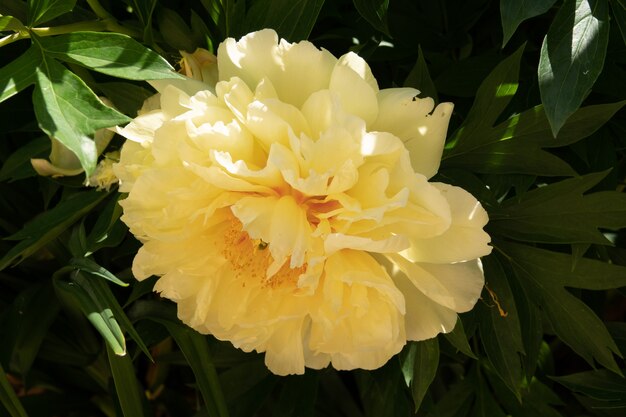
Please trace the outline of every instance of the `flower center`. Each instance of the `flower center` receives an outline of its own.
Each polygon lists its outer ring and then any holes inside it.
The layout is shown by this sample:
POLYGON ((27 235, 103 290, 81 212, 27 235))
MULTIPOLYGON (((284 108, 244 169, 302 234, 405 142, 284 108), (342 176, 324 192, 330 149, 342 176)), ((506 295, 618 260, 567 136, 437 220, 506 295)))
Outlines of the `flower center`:
POLYGON ((267 271, 273 260, 269 248, 270 242, 252 239, 242 228, 241 222, 235 218, 231 218, 229 227, 224 234, 224 245, 222 254, 232 268, 235 278, 241 280, 244 288, 248 282, 254 285, 260 283, 261 288, 268 288, 275 289, 289 287, 295 288, 300 275, 306 271, 307 263, 293 269, 289 267, 289 258, 276 273, 268 278, 267 271))

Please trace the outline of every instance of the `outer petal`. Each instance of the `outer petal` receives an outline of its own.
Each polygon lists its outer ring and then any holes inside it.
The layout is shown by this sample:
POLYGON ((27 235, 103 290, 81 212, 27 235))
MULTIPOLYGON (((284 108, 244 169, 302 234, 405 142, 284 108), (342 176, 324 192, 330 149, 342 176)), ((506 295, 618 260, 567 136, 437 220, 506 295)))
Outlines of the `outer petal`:
POLYGON ((488 245, 490 241, 489 235, 482 230, 488 220, 487 213, 473 196, 462 188, 439 183, 435 184, 441 191, 449 203, 451 211, 452 221, 450 227, 441 235, 427 239, 414 238, 411 242, 411 247, 403 252, 403 256, 415 262, 442 263, 460 262, 475 259, 489 254, 492 248, 488 245))
POLYGON ((329 87, 330 91, 338 95, 343 108, 348 112, 358 116, 368 124, 372 122, 377 118, 378 106, 376 95, 378 92, 378 87, 369 67, 365 61, 357 55, 351 52, 339 58, 332 73, 329 87))
POLYGON ((421 99, 416 97, 419 91, 411 88, 392 88, 381 90, 378 94, 378 102, 379 108, 378 117, 371 125, 371 130, 386 131, 392 133, 398 137, 404 142, 411 155, 411 161, 414 169, 428 178, 432 177, 438 170, 444 146, 449 120, 451 116, 453 107, 452 103, 441 103, 433 111, 434 103, 432 98, 421 99))

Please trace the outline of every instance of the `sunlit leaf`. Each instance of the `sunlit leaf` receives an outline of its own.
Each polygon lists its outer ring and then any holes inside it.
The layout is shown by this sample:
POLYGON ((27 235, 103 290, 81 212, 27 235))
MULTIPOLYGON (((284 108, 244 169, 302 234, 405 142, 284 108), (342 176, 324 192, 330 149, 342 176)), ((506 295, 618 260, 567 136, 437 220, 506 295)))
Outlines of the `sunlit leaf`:
POLYGON ((84 32, 75 32, 58 36, 41 38, 39 42, 46 55, 64 61, 78 64, 102 73, 120 78, 135 80, 147 80, 169 78, 182 78, 181 74, 177 74, 165 59, 126 35, 114 33, 84 32))
POLYGON ((19 57, 1 68, 0 69, 0 102, 9 98, 36 82, 36 69, 41 61, 41 56, 35 47, 31 47, 19 57))
POLYGON ((542 44, 538 73, 541 96, 552 132, 555 137, 568 119, 580 106, 590 91, 603 67, 609 36, 608 5, 606 0, 566 0, 559 10, 542 44))
POLYGON ((97 154, 95 142, 89 136, 99 129, 127 123, 130 119, 113 109, 103 104, 81 79, 53 59, 44 57, 41 64, 36 71, 37 81, 33 96, 33 102, 36 116, 40 127, 46 134, 57 139, 77 156, 88 177, 95 170, 97 159, 97 154))

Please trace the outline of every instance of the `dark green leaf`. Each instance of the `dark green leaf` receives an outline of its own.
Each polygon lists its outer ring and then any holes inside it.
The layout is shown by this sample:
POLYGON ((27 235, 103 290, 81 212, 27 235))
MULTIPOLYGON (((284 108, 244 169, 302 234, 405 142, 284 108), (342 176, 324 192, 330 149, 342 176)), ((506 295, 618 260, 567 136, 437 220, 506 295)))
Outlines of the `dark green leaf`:
POLYGON ((135 116, 145 100, 154 94, 154 92, 150 90, 130 83, 122 82, 111 82, 98 84, 98 88, 114 103, 115 107, 125 114, 135 116))
POLYGON ((12 31, 17 32, 21 31, 26 30, 25 26, 16 18, 12 16, 0 16, 0 32, 5 31, 12 31))
POLYGON ((549 176, 566 176, 575 175, 575 171, 561 159, 542 149, 569 145, 590 135, 610 119, 626 102, 622 102, 590 106, 577 110, 567 121, 555 139, 551 137, 551 131, 542 106, 537 106, 513 117, 493 128, 484 128, 471 133, 469 137, 465 136, 465 132, 461 131, 456 146, 446 151, 441 166, 470 169, 476 172, 506 174, 516 173, 549 176))
POLYGON ((85 32, 74 32, 58 36, 41 38, 39 42, 47 55, 67 62, 78 64, 99 72, 116 77, 134 80, 147 80, 169 78, 183 78, 180 74, 176 73, 166 60, 157 54, 126 35, 115 33, 85 32))
POLYGON ((572 270, 572 256, 518 244, 499 242, 495 246, 505 254, 513 267, 519 281, 531 298, 544 312, 553 329, 560 338, 588 362, 592 365, 594 359, 612 371, 621 373, 612 354, 620 355, 619 351, 603 323, 587 305, 564 288, 568 287, 599 290, 626 286, 626 267, 623 267, 589 259, 581 258, 572 270))
POLYGON ((473 395, 476 388, 472 381, 468 378, 465 378, 451 387, 439 400, 426 416, 429 417, 451 417, 466 416, 472 403, 473 395))
POLYGON ((460 351, 467 356, 472 358, 477 359, 476 355, 472 351, 469 345, 467 337, 464 329, 462 320, 459 317, 455 326, 452 332, 444 334, 443 335, 446 339, 449 342, 459 351, 460 351))
POLYGON ((603 67, 609 36, 608 5, 606 0, 566 0, 559 10, 542 44, 538 73, 541 96, 552 131, 555 137, 569 117, 578 109, 594 84, 603 67))
POLYGON ((31 47, 22 55, 0 69, 0 102, 4 101, 37 81, 35 71, 41 61, 41 57, 36 48, 31 47))
POLYGON ((381 32, 389 35, 389 30, 387 22, 387 10, 389 6, 389 0, 353 0, 354 5, 362 17, 375 28, 381 32))
POLYGON ((607 171, 569 179, 530 191, 519 198, 513 198, 504 202, 501 209, 495 212, 491 218, 491 225, 500 233, 518 240, 547 243, 579 243, 610 244, 609 240, 597 229, 602 228, 614 230, 626 227, 626 194, 612 191, 598 192, 585 195, 582 194, 597 184, 606 176, 607 171))
POLYGON ((624 42, 626 45, 626 0, 614 0, 610 2, 613 13, 615 18, 614 20, 617 24, 622 36, 624 42))
POLYGON ((594 399, 606 402, 604 408, 626 408, 626 379, 606 370, 595 370, 558 377, 550 377, 554 380, 571 390, 585 395, 594 399))
POLYGON ((165 326, 180 348, 195 376, 198 387, 205 402, 209 415, 223 417, 228 415, 228 411, 217 373, 210 354, 208 345, 205 337, 186 326, 176 318, 175 309, 171 306, 163 303, 142 301, 134 304, 133 315, 136 319, 149 319, 157 322, 165 326))
POLYGON ((557 0, 500 0, 500 9, 503 32, 503 39, 502 46, 505 46, 515 32, 520 23, 526 20, 544 13, 549 10, 556 1, 557 0))
POLYGON ((28 0, 28 24, 31 28, 41 23, 49 21, 61 15, 71 11, 75 7, 76 0, 28 0))
POLYGON ((437 372, 439 361, 439 346, 437 338, 427 340, 418 342, 410 342, 404 350, 401 356, 402 372, 405 378, 405 382, 410 388, 416 412, 419 409, 429 387, 433 381, 437 372))
POLYGON ((11 326, 14 330, 12 351, 10 367, 24 376, 28 374, 51 324, 57 316, 59 305, 53 294, 52 287, 48 285, 40 286, 34 285, 29 287, 17 297, 13 306, 14 315, 11 321, 11 326))
POLYGON ((142 399, 143 395, 135 375, 135 370, 133 366, 131 358, 127 355, 120 356, 107 345, 107 354, 111 371, 113 378, 117 395, 124 417, 140 417, 144 415, 142 403, 142 399))
POLYGON ((475 387, 476 399, 470 416, 475 417, 504 417, 506 416, 495 397, 490 391, 485 378, 479 373, 475 379, 476 389, 475 387))
POLYGON ((323 4, 325 0, 261 0, 254 3, 247 14, 246 19, 246 25, 249 31, 265 28, 271 28, 275 29, 279 36, 293 42, 307 39, 316 21, 323 4))
POLYGON ((50 140, 46 137, 42 137, 33 140, 19 148, 4 161, 0 171, 0 181, 12 180, 13 181, 36 175, 36 173, 32 167, 30 160, 32 158, 45 156, 50 150, 50 140))
POLYGON ((491 362, 496 373, 520 401, 521 399, 520 387, 523 375, 520 355, 524 355, 524 350, 520 323, 515 301, 513 294, 502 266, 496 257, 492 255, 483 259, 486 280, 485 287, 486 291, 483 297, 486 304, 480 306, 477 310, 481 340, 488 358, 491 362))
POLYGON ((284 377, 283 386, 271 417, 289 417, 293 416, 306 417, 312 417, 316 416, 315 409, 315 405, 319 383, 319 373, 309 371, 302 375, 284 377))
POLYGON ((24 409, 7 378, 6 373, 1 364, 0 365, 0 404, 2 404, 11 417, 28 417, 24 409))
POLYGON ((166 327, 182 351, 195 376, 198 387, 201 393, 210 416, 226 417, 229 415, 216 371, 211 359, 207 342, 204 336, 182 325, 170 322, 162 322, 166 327))
POLYGON ((101 201, 108 194, 103 192, 90 191, 88 192, 80 192, 60 203, 52 209, 45 212, 33 220, 17 233, 6 239, 21 241, 10 249, 0 260, 0 271, 13 263, 18 263, 25 258, 33 254, 39 249, 58 236, 76 221, 85 215, 101 201))
POLYGON ((97 153, 95 143, 89 136, 99 129, 127 123, 130 119, 113 109, 103 104, 81 79, 51 58, 44 58, 41 64, 37 69, 37 82, 33 97, 35 112, 40 128, 50 136, 57 139, 77 156, 88 178, 95 169, 97 161, 97 153))
POLYGON ((385 366, 373 371, 359 371, 355 373, 354 372, 363 409, 367 417, 388 417, 407 416, 411 414, 411 405, 405 393, 406 388, 403 376, 398 361, 389 361, 385 366))
POLYGON ((436 88, 430 76, 428 68, 424 59, 424 55, 420 45, 418 48, 418 57, 416 63, 404 82, 404 87, 411 87, 420 90, 420 97, 431 97, 438 103, 438 96, 436 88))

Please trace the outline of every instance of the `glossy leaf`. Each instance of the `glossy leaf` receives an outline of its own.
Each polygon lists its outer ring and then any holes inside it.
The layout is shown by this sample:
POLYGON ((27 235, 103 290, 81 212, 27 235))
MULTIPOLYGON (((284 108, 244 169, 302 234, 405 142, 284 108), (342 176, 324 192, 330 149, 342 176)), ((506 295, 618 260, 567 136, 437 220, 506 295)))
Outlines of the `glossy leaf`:
POLYGON ((307 39, 316 21, 323 4, 325 0, 262 0, 254 3, 247 14, 246 21, 246 26, 249 31, 256 30, 269 27, 274 29, 281 37, 293 42, 307 39))
POLYGON ((7 252, 0 260, 0 270, 1 270, 12 264, 18 263, 25 258, 31 255, 41 248, 68 228, 79 219, 84 216, 100 202, 108 193, 92 191, 78 193, 57 205, 53 209, 46 211, 26 225, 17 233, 6 239, 20 241, 7 252))
POLYGON ((521 400, 520 388, 523 375, 520 355, 524 355, 524 350, 520 322, 514 297, 505 273, 498 259, 493 255, 482 259, 485 271, 485 289, 483 297, 484 303, 477 310, 477 315, 482 343, 495 372, 512 392, 521 400))
POLYGON ((10 417, 28 417, 24 409, 7 378, 6 373, 1 364, 0 365, 0 402, 7 412, 9 413, 10 417))
POLYGON ((63 14, 70 12, 74 7, 76 3, 76 0, 28 0, 28 26, 33 27, 51 20, 63 14))
POLYGON ((387 20, 387 10, 389 6, 389 0, 353 0, 353 2, 360 15, 371 25, 379 31, 389 35, 389 30, 387 20))
POLYGON ((180 74, 176 73, 165 59, 128 36, 115 33, 83 32, 75 32, 58 36, 41 38, 39 41, 46 55, 64 61, 81 65, 99 72, 116 77, 134 80, 147 80, 169 78, 183 78, 180 74))
POLYGON ((502 46, 504 47, 518 28, 519 24, 528 19, 545 13, 553 6, 556 0, 500 0, 500 9, 503 32, 503 39, 502 46))
POLYGON ((36 48, 31 47, 19 57, 1 68, 0 69, 0 102, 4 101, 36 82, 36 76, 35 71, 41 61, 41 57, 36 48))
POLYGON ((590 91, 603 67, 609 36, 608 5, 607 0, 566 0, 558 12, 542 44, 538 73, 541 96, 552 131, 555 137, 568 119, 580 106, 590 91))
POLYGON ((607 171, 569 179, 530 191, 518 198, 513 198, 503 203, 501 208, 491 218, 491 224, 498 232, 517 240, 547 243, 578 243, 611 244, 598 228, 616 230, 626 227, 626 194, 612 191, 599 192, 583 195, 587 191, 597 184, 606 176, 607 171))
POLYGON ((142 403, 142 392, 135 375, 135 370, 133 366, 132 361, 129 355, 120 356, 107 345, 107 355, 116 391, 120 406, 125 417, 140 417, 144 415, 142 403))
POLYGON ((621 373, 612 354, 620 355, 618 349, 603 323, 586 304, 566 290, 565 287, 601 290, 626 286, 626 267, 619 266, 584 258, 579 260, 573 269, 571 256, 519 244, 498 242, 496 247, 504 253, 511 264, 520 282, 537 306, 543 310, 553 329, 559 337, 590 364, 595 360, 612 371, 621 373))
POLYGON ((411 342, 405 349, 406 353, 402 355, 402 372, 405 378, 405 382, 410 388, 416 412, 419 409, 429 387, 433 381, 437 372, 439 361, 439 346, 437 338, 427 340, 418 342, 411 342))
POLYGON ((97 153, 95 143, 89 136, 99 129, 127 123, 130 119, 113 109, 103 104, 81 79, 53 59, 44 57, 41 64, 36 71, 37 81, 35 90, 33 94, 33 102, 36 116, 40 127, 46 134, 57 139, 77 156, 88 177, 95 169, 97 161, 97 153))
POLYGON ((0 32, 5 31, 12 31, 16 32, 26 30, 25 26, 16 18, 12 16, 0 16, 0 32))

